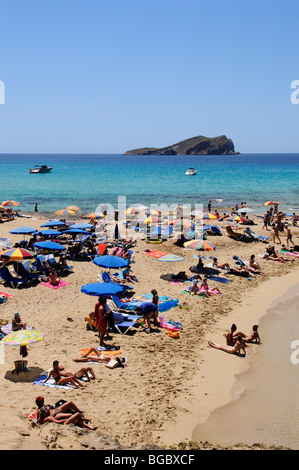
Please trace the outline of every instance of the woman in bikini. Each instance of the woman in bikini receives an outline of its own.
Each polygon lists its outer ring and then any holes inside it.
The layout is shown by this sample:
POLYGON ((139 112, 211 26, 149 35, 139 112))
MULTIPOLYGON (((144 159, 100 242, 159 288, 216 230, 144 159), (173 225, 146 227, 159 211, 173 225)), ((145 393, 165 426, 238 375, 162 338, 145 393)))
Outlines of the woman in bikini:
POLYGON ((54 360, 53 364, 53 368, 50 372, 48 376, 44 381, 43 383, 46 383, 52 376, 55 381, 57 385, 63 385, 70 384, 77 388, 82 387, 84 387, 83 386, 76 377, 69 375, 71 376, 63 376, 59 368, 59 362, 54 360))
POLYGON ((213 347, 213 348, 221 350, 230 354, 234 354, 240 356, 246 356, 246 349, 245 351, 246 346, 241 336, 238 336, 236 343, 232 346, 224 346, 211 342, 213 341, 208 341, 209 346, 213 347), (242 353, 243 350, 243 355, 242 353))

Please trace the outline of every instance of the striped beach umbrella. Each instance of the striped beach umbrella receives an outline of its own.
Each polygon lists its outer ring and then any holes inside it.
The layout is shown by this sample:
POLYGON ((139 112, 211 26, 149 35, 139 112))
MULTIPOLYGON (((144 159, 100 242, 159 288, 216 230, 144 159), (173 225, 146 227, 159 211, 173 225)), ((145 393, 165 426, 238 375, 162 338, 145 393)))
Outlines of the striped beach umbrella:
POLYGON ((239 216, 233 216, 228 218, 227 218, 224 220, 231 222, 247 222, 247 220, 239 216))
POLYGON ((186 219, 178 219, 173 221, 172 221, 168 224, 171 225, 175 226, 178 225, 184 227, 194 227, 195 223, 190 220, 186 219))
POLYGON ((2 204, 2 206, 8 206, 10 205, 17 206, 21 203, 11 200, 6 200, 8 201, 3 201, 2 204))
POLYGON ((56 215, 75 215, 76 213, 76 212, 69 209, 65 209, 67 208, 63 209, 62 209, 56 212, 56 215))
POLYGON ((136 215, 142 211, 137 209, 136 209, 132 207, 130 208, 128 208, 124 213, 127 215, 136 215))
MULTIPOLYGON (((268 201, 262 205, 265 205, 263 206, 274 205, 278 205, 282 203, 275 201, 268 201)), ((247 208, 244 208, 244 212, 245 210, 247 208)))
POLYGON ((12 248, 0 253, 1 258, 8 258, 14 260, 18 260, 29 259, 35 257, 36 255, 35 253, 26 249, 22 248, 12 248))
POLYGON ((184 258, 180 256, 171 254, 168 254, 156 259, 158 259, 158 261, 167 262, 171 262, 184 261, 184 258))
POLYGON ((201 220, 216 220, 217 218, 217 216, 216 215, 212 213, 207 212, 205 213, 204 213, 196 217, 196 219, 201 220))
POLYGON ((105 217, 102 213, 98 213, 94 212, 95 213, 86 214, 82 216, 81 217, 81 218, 94 219, 101 219, 105 217))
POLYGON ((153 216, 149 216, 145 218, 140 220, 140 223, 142 223, 147 225, 154 224, 159 222, 159 219, 153 216))
POLYGON ((78 207, 74 205, 72 206, 67 206, 66 209, 77 212, 77 211, 81 211, 82 210, 78 207))
POLYGON ((27 346, 27 345, 39 342, 44 338, 44 334, 34 330, 17 330, 19 331, 14 331, 5 336, 2 341, 2 344, 13 346, 27 346))
POLYGON ((187 248, 197 250, 207 251, 211 251, 216 249, 217 248, 213 245, 212 244, 200 239, 196 239, 198 240, 192 240, 184 243, 184 247, 187 248))

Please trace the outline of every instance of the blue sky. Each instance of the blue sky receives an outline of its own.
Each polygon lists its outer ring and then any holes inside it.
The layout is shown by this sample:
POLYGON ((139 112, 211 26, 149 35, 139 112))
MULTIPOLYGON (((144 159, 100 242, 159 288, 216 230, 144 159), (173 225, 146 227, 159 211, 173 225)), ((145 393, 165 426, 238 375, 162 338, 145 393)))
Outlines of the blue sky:
POLYGON ((234 141, 236 150, 246 153, 299 152, 299 106, 291 103, 291 82, 299 79, 298 21, 299 5, 295 1, 241 0, 113 0, 50 0, 2 0, 0 15, 0 79, 5 85, 5 104, 0 106, 0 153, 121 153, 129 149, 146 146, 165 146, 195 135, 215 136, 225 134, 234 141))

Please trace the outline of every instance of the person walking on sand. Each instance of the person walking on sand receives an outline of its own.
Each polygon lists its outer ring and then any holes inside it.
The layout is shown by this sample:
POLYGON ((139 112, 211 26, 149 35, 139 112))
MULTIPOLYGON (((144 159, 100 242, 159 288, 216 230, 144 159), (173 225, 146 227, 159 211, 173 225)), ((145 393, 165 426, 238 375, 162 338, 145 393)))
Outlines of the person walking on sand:
POLYGON ((278 243, 282 244, 281 243, 281 241, 279 235, 279 228, 278 224, 275 224, 273 228, 273 243, 275 243, 276 238, 278 239, 278 243))
POLYGON ((294 248, 294 244, 292 240, 292 236, 290 228, 289 224, 288 226, 287 224, 286 229, 287 236, 286 243, 289 248, 289 242, 292 243, 292 244, 294 248))

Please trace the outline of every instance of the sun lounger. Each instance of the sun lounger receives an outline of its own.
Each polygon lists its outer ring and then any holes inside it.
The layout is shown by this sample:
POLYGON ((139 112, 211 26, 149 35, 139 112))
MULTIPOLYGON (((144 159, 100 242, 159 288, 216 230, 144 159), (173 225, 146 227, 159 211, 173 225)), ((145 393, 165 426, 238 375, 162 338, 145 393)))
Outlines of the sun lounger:
POLYGON ((115 323, 115 327, 119 332, 120 333, 125 335, 129 330, 137 324, 137 322, 133 321, 123 321, 119 323, 115 323), (123 331, 121 330, 124 329, 123 331))
POLYGON ((269 239, 269 237, 261 236, 263 235, 258 235, 253 232, 250 227, 248 227, 245 229, 245 233, 250 237, 255 240, 263 242, 267 242, 269 239))
POLYGON ((15 273, 25 279, 27 278, 29 282, 30 281, 35 280, 40 278, 41 276, 40 274, 36 273, 32 273, 26 270, 26 269, 22 263, 20 262, 14 262, 13 266, 14 268, 15 273))
POLYGON ((110 273, 105 272, 103 273, 102 274, 102 278, 103 282, 107 282, 113 284, 113 285, 117 285, 121 287, 125 290, 131 290, 134 288, 125 284, 121 284, 119 283, 113 282, 109 274, 110 273))
POLYGON ((168 238, 172 236, 173 230, 173 226, 168 226, 161 235, 162 240, 168 239, 168 238))
POLYGON ((23 285, 28 283, 28 278, 19 278, 12 276, 10 272, 6 266, 5 266, 1 268, 0 269, 0 276, 3 280, 4 281, 10 283, 10 285, 14 288, 19 287, 17 286, 23 285))
POLYGON ((244 234, 241 234, 234 232, 231 226, 225 226, 225 229, 226 233, 229 237, 238 241, 242 241, 247 242, 251 241, 252 239, 244 234))

